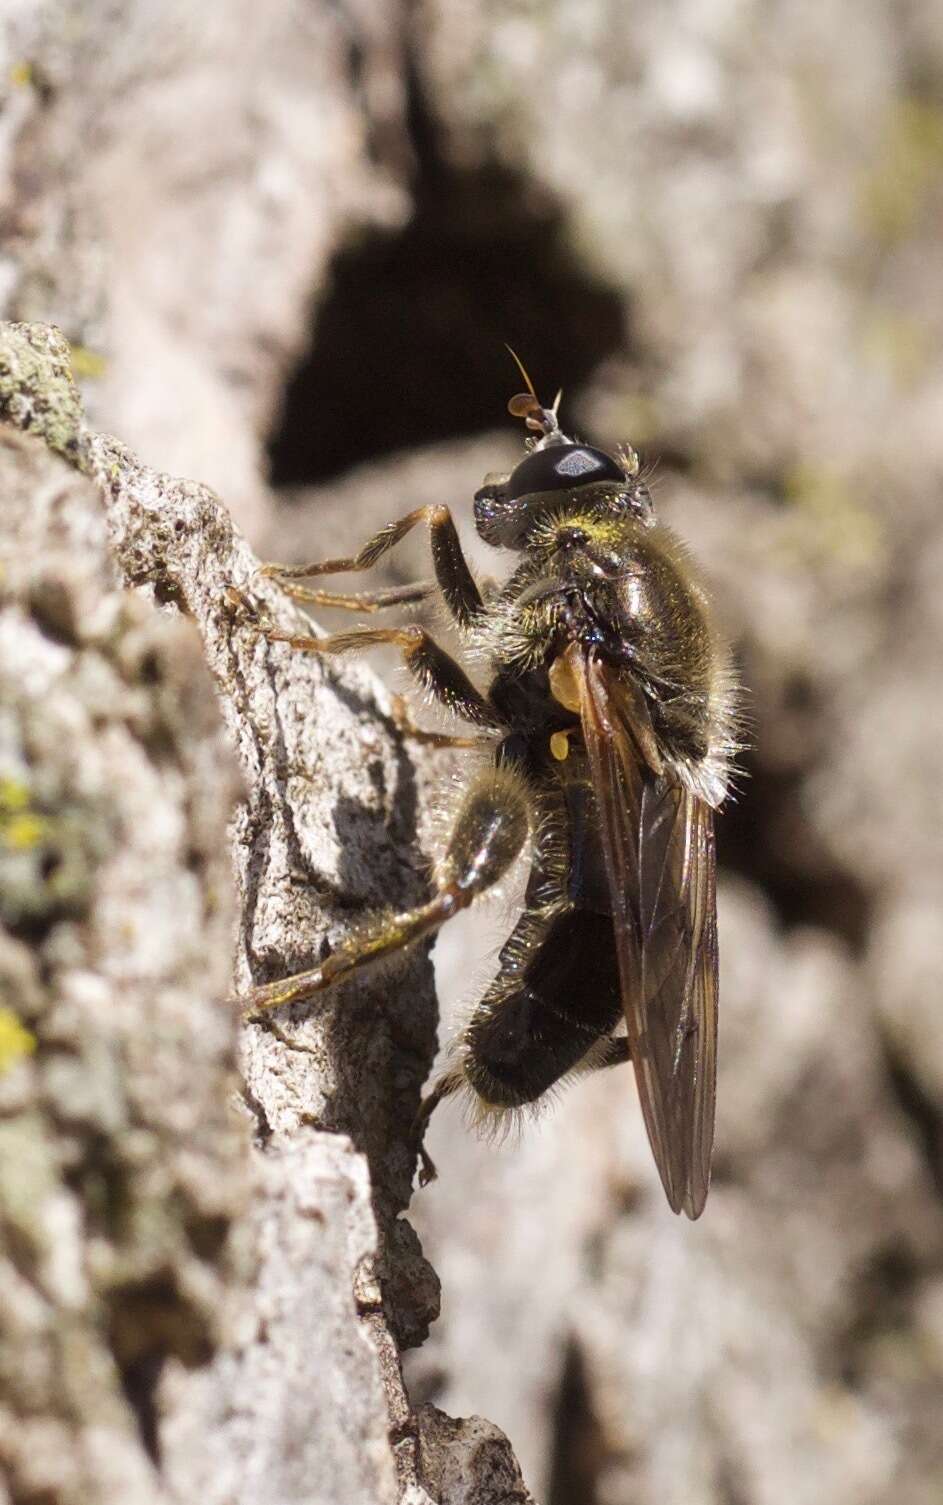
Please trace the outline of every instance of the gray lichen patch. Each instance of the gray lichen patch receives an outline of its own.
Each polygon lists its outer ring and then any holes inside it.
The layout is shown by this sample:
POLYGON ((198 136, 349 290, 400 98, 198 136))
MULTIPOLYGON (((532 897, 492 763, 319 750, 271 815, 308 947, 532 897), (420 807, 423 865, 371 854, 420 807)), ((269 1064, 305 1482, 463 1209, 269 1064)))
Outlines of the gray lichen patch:
MULTIPOLYGON (((279 1475, 284 1500, 373 1498, 427 1505, 418 1428, 401 1379, 399 1350, 422 1341, 438 1308, 438 1281, 402 1213, 410 1200, 415 1158, 412 1124, 435 1044, 435 1004, 429 958, 421 949, 316 1005, 297 1006, 245 1029, 240 1117, 233 1119, 235 1013, 230 972, 231 850, 242 908, 236 946, 236 989, 306 965, 352 926, 426 895, 417 835, 420 771, 393 725, 385 692, 364 669, 332 668, 263 637, 260 618, 286 626, 298 620, 208 487, 149 470, 118 442, 78 426, 71 474, 35 438, 0 429, 0 460, 11 472, 10 540, 0 601, 0 692, 9 683, 3 818, 32 857, 8 851, 9 981, 0 1014, 1 1103, 14 1118, 12 1154, 54 1198, 34 1232, 21 1178, 8 1184, 7 1245, 15 1268, 31 1279, 44 1260, 75 1274, 79 1326, 104 1378, 76 1418, 58 1382, 64 1315, 55 1297, 42 1317, 43 1415, 64 1420, 67 1451, 84 1439, 93 1409, 107 1405, 126 1443, 104 1447, 98 1473, 52 1489, 57 1502, 102 1498, 105 1468, 124 1467, 123 1498, 149 1498, 138 1477, 147 1460, 159 1462, 165 1488, 254 1505, 258 1478, 279 1475), (50 888, 45 855, 62 855, 70 841, 70 905, 50 888), (252 1279, 241 1292, 233 1270, 233 1224, 252 1279), (320 1429, 311 1427, 310 1386, 323 1386, 320 1429), (254 1200, 251 1219, 238 1219, 248 1171, 254 1200), (48 1233, 65 1208, 63 1236, 48 1233), (257 1130, 247 1160, 246 1122, 257 1130), (220 1348, 227 1313, 236 1324, 220 1348)), ((44 381, 24 352, 48 351, 51 388, 62 385, 61 344, 54 332, 0 327, 0 349, 35 394, 44 381)), ((15 1426, 7 1448, 25 1499, 37 1487, 15 1426)), ((0 414, 17 422, 26 410, 14 387, 0 394, 0 414)))
POLYGON ((68 343, 57 329, 43 324, 9 324, 4 327, 4 336, 0 344, 0 406, 16 426, 37 435, 54 451, 74 461, 78 455, 80 432, 83 420, 81 402, 72 377, 71 352, 68 343))
MULTIPOLYGON (((258 628, 260 615, 282 626, 299 626, 298 613, 266 576, 215 494, 205 486, 155 473, 106 435, 84 438, 81 463, 105 494, 111 547, 123 575, 159 603, 194 619, 242 771, 246 798, 236 817, 234 854, 243 912, 237 947, 236 978, 241 987, 306 967, 352 925, 364 924, 390 906, 407 907, 426 895, 417 836, 418 799, 415 763, 392 724, 384 691, 368 672, 356 667, 325 668, 319 659, 267 641, 258 628)), ((389 1322, 402 1343, 421 1342, 438 1308, 438 1283, 396 1220, 410 1199, 415 1156, 410 1127, 435 1045, 432 972, 425 952, 418 952, 316 1004, 303 1005, 247 1027, 243 1059, 248 1094, 265 1132, 290 1133, 306 1122, 348 1134, 369 1159, 389 1322)))
POLYGON ((6 411, 40 434, 0 434, 0 708, 0 1290, 0 1454, 12 1498, 77 1502, 163 1497, 151 1460, 157 1454, 157 1386, 164 1363, 205 1364, 221 1341, 227 1294, 239 1280, 230 1233, 246 1196, 246 1134, 230 1105, 235 1084, 235 1020, 217 1001, 226 994, 231 905, 224 832, 238 786, 192 625, 160 618, 142 601, 116 588, 99 494, 49 448, 78 453, 78 417, 55 332, 15 330, 3 343, 6 411))

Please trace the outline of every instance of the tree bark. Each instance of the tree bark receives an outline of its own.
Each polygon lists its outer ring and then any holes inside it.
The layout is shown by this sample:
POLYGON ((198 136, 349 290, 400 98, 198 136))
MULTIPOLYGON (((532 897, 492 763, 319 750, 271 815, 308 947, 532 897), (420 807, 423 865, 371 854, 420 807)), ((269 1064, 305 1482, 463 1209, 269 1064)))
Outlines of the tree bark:
POLYGON ((429 1407, 412 1412, 401 1378, 399 1350, 423 1339, 438 1308, 438 1282, 403 1214, 414 1171, 413 1118, 434 1048, 436 1011, 430 963, 423 948, 321 1000, 245 1026, 241 1083, 235 1072, 236 1017, 229 978, 234 887, 227 873, 227 818, 235 868, 237 988, 309 965, 355 921, 420 899, 416 764, 392 725, 385 693, 364 669, 336 669, 260 636, 246 598, 284 627, 297 619, 209 488, 150 471, 116 440, 88 431, 70 379, 66 343, 50 327, 3 326, 0 379, 8 505, 4 514, 4 969, 7 982, 3 1108, 4 1349, 22 1355, 3 1375, 1 1447, 10 1501, 155 1500, 381 1502, 528 1500, 505 1439, 485 1422, 452 1423, 429 1407))

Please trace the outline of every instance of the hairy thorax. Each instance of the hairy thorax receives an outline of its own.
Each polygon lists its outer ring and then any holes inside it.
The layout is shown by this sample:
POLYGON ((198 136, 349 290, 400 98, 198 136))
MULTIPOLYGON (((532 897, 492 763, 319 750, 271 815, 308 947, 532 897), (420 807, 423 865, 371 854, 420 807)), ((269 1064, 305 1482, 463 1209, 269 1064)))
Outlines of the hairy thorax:
POLYGON ((687 556, 674 534, 663 526, 568 512, 546 522, 508 583, 492 600, 480 646, 496 671, 491 693, 510 719, 518 735, 530 741, 528 763, 542 762, 550 740, 572 723, 575 709, 552 676, 570 642, 577 642, 620 670, 639 694, 662 758, 686 781, 715 790, 724 782, 734 734, 727 651, 711 628, 703 591, 687 556))

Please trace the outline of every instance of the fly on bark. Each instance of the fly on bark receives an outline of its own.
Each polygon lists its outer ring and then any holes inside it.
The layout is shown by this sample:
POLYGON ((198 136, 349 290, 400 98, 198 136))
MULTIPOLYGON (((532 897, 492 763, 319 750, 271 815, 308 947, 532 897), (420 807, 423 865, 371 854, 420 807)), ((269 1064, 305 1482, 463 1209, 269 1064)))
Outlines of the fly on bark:
MULTIPOLYGON (((469 748, 470 776, 429 902, 409 912, 382 916, 308 971, 254 989, 244 1001, 249 1015, 306 998, 427 934, 501 880, 525 850, 530 866, 522 915, 501 951, 497 974, 457 1035, 443 1072, 422 1105, 420 1130, 437 1103, 455 1091, 466 1094, 480 1123, 502 1123, 575 1073, 631 1063, 653 1156, 671 1209, 697 1219, 708 1195, 714 1132, 718 997, 714 814, 727 796, 738 739, 737 690, 729 656, 694 568, 679 538, 658 519, 635 453, 628 445, 611 454, 568 437, 560 430, 557 408, 542 406, 521 366, 529 390, 511 399, 509 411, 527 426, 526 453, 512 473, 486 477, 473 502, 476 528, 486 543, 517 556, 505 583, 482 588, 467 565, 448 506, 421 507, 383 528, 355 555, 298 567, 266 566, 295 600, 369 613, 439 597, 477 670, 474 677, 421 626, 364 627, 319 638, 269 630, 266 636, 317 654, 343 654, 379 644, 393 644, 425 694, 465 725, 461 733, 419 730, 404 711, 404 730, 435 745, 469 748), (434 580, 388 590, 345 594, 298 583, 311 577, 367 571, 417 525, 429 530, 434 580)), ((423 1153, 425 1178, 435 1172, 423 1153)))

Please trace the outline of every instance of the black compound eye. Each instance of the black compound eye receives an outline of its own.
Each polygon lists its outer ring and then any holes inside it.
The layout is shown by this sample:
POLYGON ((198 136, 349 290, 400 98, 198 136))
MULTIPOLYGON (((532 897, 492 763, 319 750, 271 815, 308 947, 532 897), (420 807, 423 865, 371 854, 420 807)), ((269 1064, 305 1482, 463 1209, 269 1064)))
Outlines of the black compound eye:
POLYGON ((625 483, 627 475, 617 461, 603 451, 588 446, 575 444, 561 444, 534 451, 515 468, 507 484, 505 493, 507 500, 511 501, 535 493, 572 489, 586 484, 610 481, 625 483))

